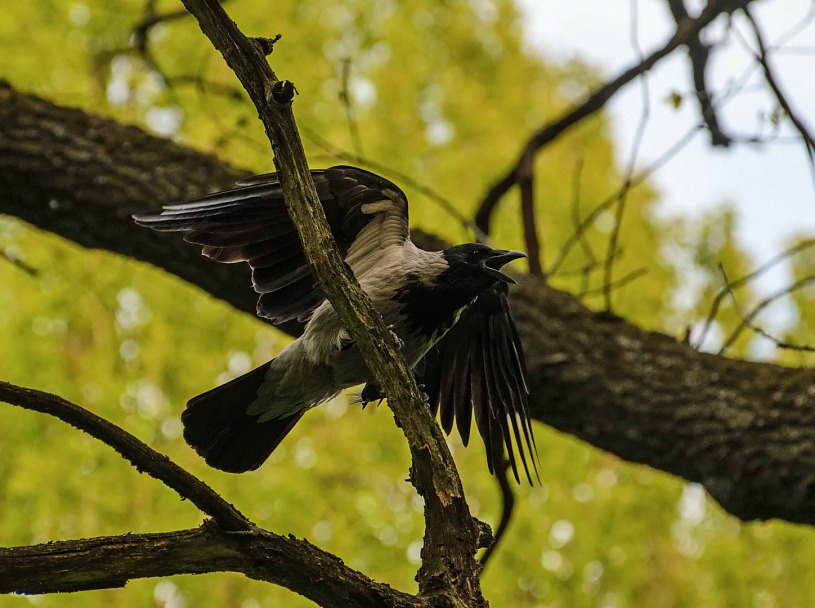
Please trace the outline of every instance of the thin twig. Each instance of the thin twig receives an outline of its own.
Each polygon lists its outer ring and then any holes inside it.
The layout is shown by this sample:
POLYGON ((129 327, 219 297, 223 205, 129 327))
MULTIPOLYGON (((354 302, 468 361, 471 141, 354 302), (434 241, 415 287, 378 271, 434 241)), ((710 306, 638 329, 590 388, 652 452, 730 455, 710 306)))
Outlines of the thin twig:
MULTIPOLYGON (((602 293, 604 297, 607 297, 607 293, 612 292, 649 273, 647 268, 638 268, 609 283, 604 283, 602 286, 587 290, 581 294, 581 297, 589 296, 602 293)), ((612 312, 607 310, 604 312, 612 312)))
POLYGON ((798 280, 786 288, 766 298, 760 302, 746 315, 741 315, 741 322, 725 341, 717 354, 721 355, 729 348, 760 312, 775 301, 796 291, 815 283, 815 274, 798 280))
POLYGON ((722 301, 727 296, 730 291, 737 289, 751 281, 781 262, 789 259, 801 252, 815 245, 815 239, 810 239, 801 242, 789 248, 767 261, 754 271, 743 276, 730 283, 725 283, 725 287, 720 290, 715 296, 705 321, 699 337, 696 342, 694 348, 699 349, 704 342, 717 315, 722 301))
POLYGON ((734 309, 741 319, 743 324, 748 328, 765 338, 773 342, 777 348, 802 352, 815 352, 815 346, 801 345, 796 345, 781 340, 773 336, 752 322, 752 318, 744 315, 737 301, 735 294, 732 289, 732 284, 728 282, 728 278, 721 263, 719 269, 725 284, 726 293, 730 296, 734 309))
MULTIPOLYGON (((572 187, 573 192, 571 209, 572 213, 572 221, 575 227, 575 233, 578 234, 578 241, 583 251, 586 261, 580 270, 578 271, 582 278, 580 294, 584 294, 589 288, 589 280, 593 269, 597 267, 597 261, 590 243, 586 237, 585 233, 585 229, 581 229, 580 208, 582 180, 582 173, 584 165, 584 161, 581 157, 575 165, 575 169, 573 174, 572 187)), ((560 272, 561 277, 568 273, 560 272)))
MULTIPOLYGON (((605 260, 603 286, 604 304, 606 312, 612 312, 611 296, 613 279, 612 275, 623 217, 631 184, 635 169, 637 160, 647 124, 650 117, 650 92, 648 82, 647 72, 643 72, 640 76, 642 99, 642 113, 635 133, 624 183, 617 201, 615 221, 609 241, 605 260)), ((631 0, 631 12, 632 16, 631 37, 632 45, 641 61, 645 60, 638 39, 638 19, 637 0, 631 0)))
POLYGON ((761 29, 746 6, 744 12, 747 19, 751 25, 759 49, 755 56, 762 68, 765 80, 773 92, 777 101, 799 133, 804 144, 809 162, 810 170, 815 186, 815 138, 791 106, 782 90, 768 61, 768 52, 761 29))
POLYGON ((345 110, 346 118, 353 149, 356 156, 360 157, 364 156, 362 144, 349 87, 351 65, 351 61, 350 57, 346 57, 341 60, 341 86, 340 99, 342 102, 345 110))
POLYGON ((539 149, 555 140, 567 130, 598 111, 622 88, 634 79, 655 66, 658 62, 689 41, 723 12, 745 6, 754 0, 711 0, 697 18, 682 20, 677 26, 675 33, 663 46, 635 65, 630 67, 611 80, 589 94, 585 99, 563 115, 545 125, 532 135, 510 170, 492 186, 479 205, 478 211, 475 218, 476 224, 484 234, 490 234, 490 222, 494 209, 505 193, 517 183, 518 169, 527 153, 536 153, 539 149))
POLYGON ((688 131, 664 153, 652 163, 646 167, 626 184, 599 203, 580 223, 576 229, 564 243, 554 262, 547 272, 550 276, 556 274, 573 247, 582 237, 584 233, 598 217, 602 213, 615 203, 621 195, 623 187, 633 188, 641 183, 670 160, 684 148, 703 127, 700 123, 688 131))

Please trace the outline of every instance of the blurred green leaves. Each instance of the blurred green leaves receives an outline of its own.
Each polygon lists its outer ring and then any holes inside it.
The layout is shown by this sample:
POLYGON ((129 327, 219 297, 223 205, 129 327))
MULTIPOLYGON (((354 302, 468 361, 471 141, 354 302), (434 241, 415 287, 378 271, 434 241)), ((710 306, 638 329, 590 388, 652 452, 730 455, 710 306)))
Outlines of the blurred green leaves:
MULTIPOLYGON (((117 423, 206 480, 262 527, 306 537, 377 579, 411 590, 423 529, 421 506, 405 479, 409 463, 403 440, 386 409, 360 408, 341 398, 310 413, 260 471, 238 477, 208 469, 181 439, 178 417, 187 399, 274 356, 289 338, 165 274, 117 256, 84 250, 10 219, 0 221, 0 245, 19 254, 40 273, 33 277, 0 258, 0 371, 4 380, 58 393, 117 423)), ((491 182, 506 169, 531 131, 556 115, 597 77, 591 68, 574 61, 557 67, 534 55, 521 43, 521 24, 510 0, 394 2, 306 0, 269 4, 238 1, 229 3, 230 14, 250 36, 283 35, 270 59, 277 73, 297 84, 296 112, 315 168, 339 162, 312 132, 345 152, 360 148, 369 159, 407 174, 437 190, 463 214, 471 215, 491 182), (351 102, 360 142, 355 146, 342 96, 351 102)), ((518 509, 507 538, 484 576, 485 595, 499 606, 811 606, 815 547, 810 530, 783 524, 740 525, 694 488, 665 475, 625 463, 546 428, 537 427, 543 486, 518 489, 518 509)), ((142 126, 260 172, 272 168, 270 152, 254 113, 226 68, 189 18, 175 18, 144 27, 147 54, 134 51, 133 28, 156 15, 175 13, 181 5, 171 1, 58 2, 9 3, 0 24, 0 74, 16 87, 142 126)), ((11 545, 96 535, 169 530, 198 525, 200 514, 158 483, 135 472, 110 449, 52 419, 0 405, 4 452, 0 462, 0 543, 11 545)), ((648 274, 615 292, 616 311, 641 325, 677 332, 705 320, 711 299, 722 287, 719 263, 732 281, 748 271, 749 261, 734 239, 735 217, 727 208, 703 218, 656 218, 656 194, 646 184, 628 193, 615 278, 644 268, 648 274)), ((616 162, 605 115, 592 118, 540 154, 536 162, 536 194, 545 265, 550 264, 577 225, 619 188, 626 170, 616 162)), ((41 606, 237 606, 244 608, 311 605, 286 591, 229 574, 132 582, 126 589, 33 599, 41 606)), ((580 244, 570 251, 552 282, 601 305, 602 261, 615 220, 612 207, 587 223, 580 244)), ((474 515, 495 524, 501 515, 497 492, 477 443, 466 450, 452 438, 474 515)), ((471 240, 468 230, 430 199, 408 189, 413 224, 454 241, 471 240)), ((512 193, 496 213, 494 241, 502 247, 522 248, 517 195, 512 193)), ((813 343, 811 293, 794 294, 789 336, 813 343)), ((726 302, 713 332, 724 337, 740 322, 736 310, 726 302)), ((815 272, 811 252, 796 261, 795 277, 815 272)), ((749 285, 736 293, 746 310, 758 299, 749 285)), ((753 337, 745 335, 734 345, 734 354, 749 354, 753 337)), ((18 606, 30 600, 0 596, 0 606, 18 606)))

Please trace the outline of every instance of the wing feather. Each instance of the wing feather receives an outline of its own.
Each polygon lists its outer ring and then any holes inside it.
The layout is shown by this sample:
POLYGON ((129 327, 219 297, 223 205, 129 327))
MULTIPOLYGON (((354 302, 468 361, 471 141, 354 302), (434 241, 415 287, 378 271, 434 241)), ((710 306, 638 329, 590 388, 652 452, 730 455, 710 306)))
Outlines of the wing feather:
POLYGON ((528 410, 528 394, 524 356, 519 336, 508 306, 506 284, 498 284, 479 296, 461 315, 459 320, 425 357, 422 379, 432 412, 439 412, 441 425, 449 434, 455 422, 465 446, 469 439, 471 419, 475 418, 475 425, 485 444, 487 462, 490 472, 494 472, 503 454, 507 457, 516 480, 520 479, 519 470, 523 469, 529 482, 532 483, 532 471, 539 480, 537 453, 528 410))
MULTIPOLYGON (((253 286, 260 295, 257 313, 277 323, 296 318, 304 322, 325 299, 313 279, 296 231, 284 202, 282 188, 276 174, 270 173, 247 178, 238 183, 236 188, 211 194, 180 204, 164 207, 161 213, 133 216, 137 223, 163 232, 182 231, 186 241, 202 246, 202 254, 222 263, 247 262, 252 269, 253 286)), ((393 183, 373 173, 349 166, 337 166, 311 172, 333 235, 345 259, 358 278, 381 260, 381 249, 392 244, 403 244, 409 236, 406 197, 393 183)))

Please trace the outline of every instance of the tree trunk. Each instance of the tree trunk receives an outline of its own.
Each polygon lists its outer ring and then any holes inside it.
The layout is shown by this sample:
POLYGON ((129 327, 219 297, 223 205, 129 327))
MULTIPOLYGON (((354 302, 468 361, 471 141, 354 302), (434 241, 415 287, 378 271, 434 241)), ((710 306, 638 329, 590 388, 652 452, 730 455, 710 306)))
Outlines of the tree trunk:
MULTIPOLYGON (((725 509, 744 520, 776 517, 800 523, 815 523, 815 377, 811 370, 743 361, 701 353, 663 334, 644 331, 623 320, 587 310, 574 296, 549 288, 540 277, 524 277, 510 295, 529 363, 532 417, 632 462, 646 464, 702 484, 725 509)), ((157 265, 246 312, 254 315, 256 295, 251 291, 248 268, 214 264, 180 240, 140 229, 130 221, 130 214, 226 187, 246 173, 209 156, 80 111, 60 107, 0 84, 0 210, 88 247, 106 249, 157 265)), ((291 323, 282 329, 296 334, 298 326, 291 323)), ((419 244, 432 242, 416 238, 419 244)))

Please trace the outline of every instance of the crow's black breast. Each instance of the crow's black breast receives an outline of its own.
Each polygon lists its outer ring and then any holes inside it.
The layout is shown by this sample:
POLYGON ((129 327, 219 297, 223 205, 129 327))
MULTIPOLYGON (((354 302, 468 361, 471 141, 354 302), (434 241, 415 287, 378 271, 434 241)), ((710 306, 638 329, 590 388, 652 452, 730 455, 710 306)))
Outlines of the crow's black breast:
POLYGON ((477 277, 464 276, 449 270, 442 273, 429 287, 426 281, 421 281, 416 273, 407 274, 405 285, 397 291, 395 299, 403 305, 402 313, 410 331, 428 337, 440 331, 444 333, 453 326, 461 309, 474 300, 483 289, 487 287, 489 282, 477 277))

